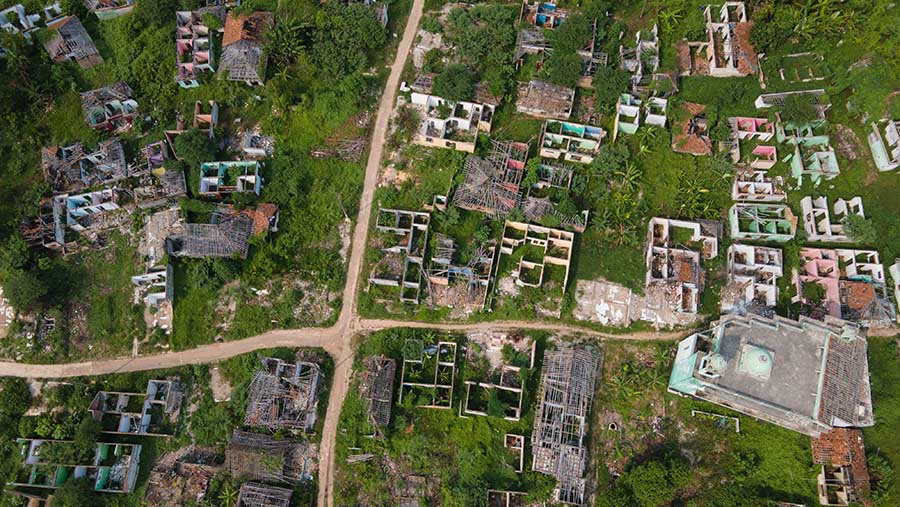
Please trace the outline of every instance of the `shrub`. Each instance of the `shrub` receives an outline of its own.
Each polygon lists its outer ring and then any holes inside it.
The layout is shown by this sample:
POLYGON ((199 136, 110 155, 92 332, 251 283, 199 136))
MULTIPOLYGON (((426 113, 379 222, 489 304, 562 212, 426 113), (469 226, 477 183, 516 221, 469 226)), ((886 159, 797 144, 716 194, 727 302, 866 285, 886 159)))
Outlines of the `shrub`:
POLYGON ((446 99, 456 101, 469 99, 473 94, 475 83, 475 77, 465 65, 459 64, 451 64, 434 78, 433 87, 433 93, 446 99))

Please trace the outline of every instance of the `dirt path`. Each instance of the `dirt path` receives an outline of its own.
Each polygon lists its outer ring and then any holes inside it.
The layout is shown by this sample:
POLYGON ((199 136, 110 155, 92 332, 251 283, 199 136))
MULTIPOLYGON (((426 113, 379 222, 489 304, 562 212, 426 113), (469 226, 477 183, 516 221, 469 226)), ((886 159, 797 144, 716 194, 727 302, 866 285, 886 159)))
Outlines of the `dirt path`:
MULTIPOLYGON (((0 375, 30 378, 62 378, 171 368, 184 365, 212 363, 257 350, 275 347, 321 347, 333 357, 335 367, 322 434, 320 457, 318 506, 333 506, 336 437, 340 412, 349 386, 353 359, 353 337, 359 334, 400 327, 429 328, 450 331, 491 330, 540 330, 562 334, 578 334, 604 339, 643 340, 673 340, 684 336, 686 332, 638 332, 627 334, 604 333, 571 325, 524 321, 503 321, 474 323, 444 324, 376 319, 360 319, 357 314, 356 301, 373 202, 387 134, 401 74, 408 56, 422 15, 424 0, 414 0, 409 18, 378 107, 356 225, 353 235, 341 312, 335 325, 327 329, 315 328, 288 330, 276 330, 241 340, 210 344, 184 351, 65 364, 24 364, 0 361, 0 375)), ((878 332, 886 336, 891 330, 878 332)))

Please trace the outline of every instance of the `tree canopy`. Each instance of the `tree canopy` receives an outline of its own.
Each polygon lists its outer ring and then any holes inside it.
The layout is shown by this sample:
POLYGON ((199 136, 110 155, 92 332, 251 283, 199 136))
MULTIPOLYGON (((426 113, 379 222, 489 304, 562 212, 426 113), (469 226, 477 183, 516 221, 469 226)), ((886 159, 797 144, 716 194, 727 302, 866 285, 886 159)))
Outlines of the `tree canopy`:
POLYGON ((329 2, 316 13, 312 51, 313 61, 323 76, 333 79, 339 79, 347 75, 365 68, 370 62, 371 52, 384 45, 386 38, 386 31, 373 15, 370 9, 362 3, 351 3, 329 2))
POLYGON ((475 85, 475 78, 473 74, 465 65, 459 64, 451 64, 446 67, 446 69, 435 77, 433 83, 433 92, 437 95, 449 100, 469 100, 473 93, 475 85))

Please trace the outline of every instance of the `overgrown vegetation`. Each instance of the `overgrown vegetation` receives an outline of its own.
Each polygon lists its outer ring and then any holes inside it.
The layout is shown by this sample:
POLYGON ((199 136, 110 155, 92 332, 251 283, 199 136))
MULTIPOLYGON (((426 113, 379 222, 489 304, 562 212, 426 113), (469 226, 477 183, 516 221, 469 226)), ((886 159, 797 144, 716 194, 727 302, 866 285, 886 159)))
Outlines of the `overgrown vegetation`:
MULTIPOLYGON (((539 376, 536 371, 525 384, 526 396, 524 415, 520 421, 514 422, 491 416, 471 416, 461 419, 457 414, 463 393, 462 379, 468 372, 462 367, 467 345, 463 337, 438 334, 428 330, 394 329, 373 334, 360 344, 354 363, 356 381, 351 386, 342 409, 338 435, 336 463, 339 468, 336 480, 335 504, 385 505, 397 503, 397 492, 406 489, 413 476, 425 477, 424 487, 412 489, 427 504, 462 506, 482 503, 488 489, 508 489, 527 492, 534 501, 547 499, 553 489, 553 479, 530 471, 528 460, 523 474, 513 472, 508 452, 503 446, 503 434, 508 433, 528 435, 532 425, 535 390, 539 376), (368 422, 365 403, 359 398, 358 381, 363 358, 382 354, 397 361, 397 376, 394 388, 396 402, 403 357, 415 357, 407 344, 418 341, 428 347, 438 340, 458 342, 456 384, 451 408, 447 410, 416 408, 414 398, 405 394, 402 403, 395 402, 390 426, 378 430, 379 438, 369 438, 374 430, 368 422), (353 464, 345 463, 349 455, 374 453, 372 460, 353 464)), ((544 338, 539 336, 538 357, 542 357, 544 338)))
MULTIPOLYGON (((273 357, 292 362, 300 352, 305 360, 319 363, 322 374, 318 423, 313 433, 300 436, 319 443, 334 366, 330 357, 322 351, 280 348, 263 350, 235 357, 217 364, 222 380, 232 387, 230 400, 217 403, 212 400, 210 366, 188 366, 174 369, 71 379, 63 383, 44 383, 39 398, 32 400, 26 381, 4 378, 0 384, 0 447, 3 451, 0 463, 0 477, 4 484, 13 478, 20 468, 21 456, 14 439, 21 437, 60 440, 72 440, 72 444, 48 443, 42 450, 42 457, 49 463, 79 464, 93 461, 97 441, 135 443, 142 445, 139 477, 135 492, 123 495, 106 495, 94 493, 87 481, 69 480, 57 493, 56 498, 73 507, 137 507, 143 505, 148 476, 156 461, 162 454, 196 444, 223 453, 233 430, 242 427, 247 403, 247 391, 254 374, 260 367, 260 357, 273 357), (172 437, 135 437, 100 433, 101 423, 95 422, 87 408, 98 390, 144 393, 149 379, 174 378, 180 385, 184 395, 179 415, 170 428, 172 437), (37 415, 22 416, 34 404, 37 415)), ((232 478, 223 472, 215 475, 206 498, 196 507, 222 507, 233 491, 234 499, 243 479, 232 478)), ((316 481, 295 485, 294 506, 315 505, 316 481)), ((20 507, 10 495, 0 493, 0 506, 20 507)), ((290 432, 278 432, 277 438, 290 438, 290 432)))
MULTIPOLYGON (((405 17, 406 2, 391 3, 391 24, 384 30, 366 5, 336 3, 248 1, 240 9, 275 11, 278 22, 265 41, 271 57, 266 86, 253 88, 206 72, 199 88, 184 90, 175 83, 174 39, 175 11, 200 7, 200 0, 166 0, 136 5, 133 13, 101 22, 78 1, 65 2, 64 8, 77 13, 100 50, 105 63, 86 71, 75 63, 53 64, 40 44, 27 44, 21 36, 3 33, 3 44, 11 54, 0 61, 5 79, 0 95, 0 151, 4 184, 0 218, 0 284, 24 323, 9 334, 25 334, 32 323, 48 312, 59 312, 57 339, 30 346, 17 337, 2 353, 22 360, 94 356, 131 351, 134 342, 150 338, 147 346, 166 345, 184 349, 217 338, 242 337, 272 328, 328 324, 336 315, 344 275, 339 226, 349 235, 348 222, 357 212, 364 160, 359 163, 309 157, 310 150, 321 147, 329 137, 366 135, 357 125, 361 113, 371 108, 387 73, 380 64, 392 57, 387 37, 405 17), (262 174, 266 182, 260 199, 237 196, 226 200, 243 207, 266 201, 277 204, 282 212, 277 235, 253 241, 248 261, 174 259, 176 278, 175 324, 168 336, 145 329, 142 306, 131 305, 131 276, 143 272, 143 261, 135 251, 142 216, 136 214, 134 227, 115 239, 105 251, 93 249, 65 258, 48 251, 26 248, 17 235, 19 222, 38 213, 38 202, 50 194, 40 169, 41 147, 81 142, 92 148, 102 136, 86 127, 78 94, 122 79, 132 87, 141 112, 132 132, 121 135, 129 160, 148 142, 163 139, 163 130, 173 128, 179 116, 190 126, 195 101, 217 101, 221 113, 215 143, 195 128, 176 138, 175 148, 183 160, 167 162, 168 169, 184 171, 191 196, 197 189, 199 163, 236 156, 222 141, 257 124, 275 137, 276 153, 266 161, 262 174), (235 297, 251 303, 228 309, 235 297), (246 296, 254 290, 264 290, 268 298, 246 296)), ((189 221, 207 221, 213 206, 189 198, 181 205, 189 221)), ((43 4, 28 1, 26 11, 40 10, 43 4)), ((218 50, 221 36, 214 34, 214 49, 218 50)))

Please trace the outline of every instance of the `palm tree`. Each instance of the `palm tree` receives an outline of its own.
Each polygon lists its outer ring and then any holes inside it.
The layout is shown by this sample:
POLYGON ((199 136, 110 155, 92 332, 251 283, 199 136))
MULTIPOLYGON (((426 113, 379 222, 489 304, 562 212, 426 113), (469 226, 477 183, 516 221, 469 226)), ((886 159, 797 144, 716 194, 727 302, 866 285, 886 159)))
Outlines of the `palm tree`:
POLYGON ((680 7, 671 7, 659 13, 659 21, 663 28, 664 32, 671 33, 680 23, 683 18, 683 9, 680 7))
POLYGON ((616 172, 613 174, 621 179, 622 187, 627 190, 634 190, 638 185, 642 176, 642 172, 636 165, 629 161, 625 163, 625 164, 622 170, 616 172))
POLYGON ((219 500, 222 506, 223 507, 234 507, 237 505, 238 495, 238 490, 236 490, 230 481, 225 482, 223 489, 219 496, 219 500))

